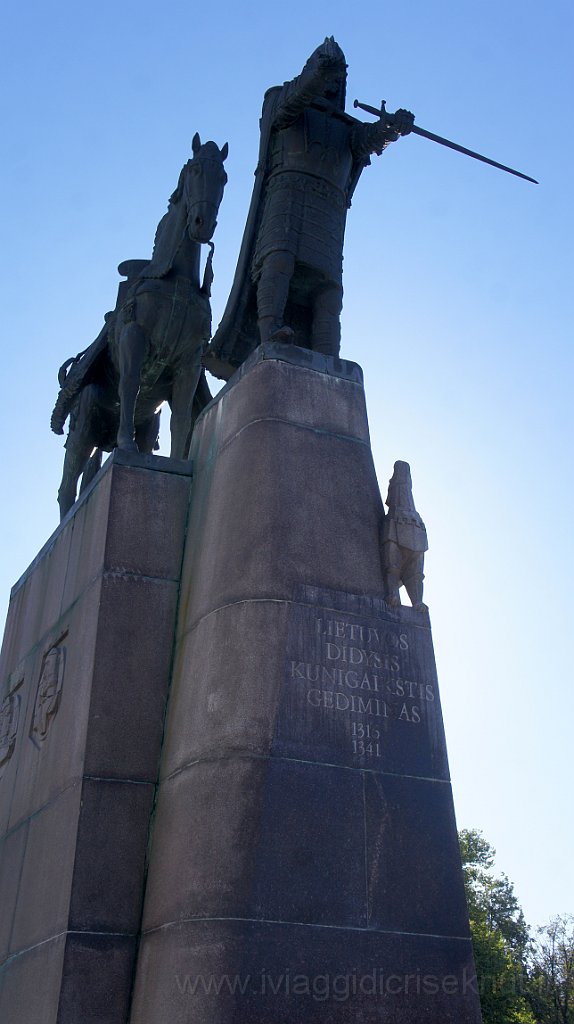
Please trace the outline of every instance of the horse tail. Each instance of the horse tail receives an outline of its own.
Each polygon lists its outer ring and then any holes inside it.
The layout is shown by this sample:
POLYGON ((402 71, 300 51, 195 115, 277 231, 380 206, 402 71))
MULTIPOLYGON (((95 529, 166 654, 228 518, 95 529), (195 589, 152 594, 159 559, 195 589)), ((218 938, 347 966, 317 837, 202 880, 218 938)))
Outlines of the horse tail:
POLYGON ((53 432, 59 435, 64 433, 63 427, 72 407, 75 397, 83 385, 84 380, 71 372, 75 368, 87 351, 87 349, 73 357, 71 357, 63 363, 58 372, 58 381, 60 389, 56 403, 51 415, 50 425, 53 432))
POLYGON ((71 410, 75 394, 71 395, 67 389, 63 388, 60 392, 51 415, 50 424, 52 431, 59 435, 63 435, 65 422, 71 410))

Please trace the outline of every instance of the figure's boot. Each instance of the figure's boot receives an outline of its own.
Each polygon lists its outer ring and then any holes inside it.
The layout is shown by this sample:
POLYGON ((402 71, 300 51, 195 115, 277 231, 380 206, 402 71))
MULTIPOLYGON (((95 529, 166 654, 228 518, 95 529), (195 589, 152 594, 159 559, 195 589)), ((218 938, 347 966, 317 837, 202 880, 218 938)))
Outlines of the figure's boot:
POLYGON ((292 342, 294 335, 294 331, 289 327, 282 323, 272 316, 259 317, 258 324, 261 344, 274 341, 288 343, 292 342))
POLYGON ((273 342, 292 343, 296 333, 287 325, 283 324, 277 324, 269 336, 268 341, 273 342))

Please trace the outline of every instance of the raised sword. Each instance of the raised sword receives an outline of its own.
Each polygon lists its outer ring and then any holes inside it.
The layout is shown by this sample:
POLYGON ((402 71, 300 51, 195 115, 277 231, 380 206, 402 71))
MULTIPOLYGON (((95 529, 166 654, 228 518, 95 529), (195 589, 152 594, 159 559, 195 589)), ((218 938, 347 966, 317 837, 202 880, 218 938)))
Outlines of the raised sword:
MULTIPOLYGON (((413 133, 502 170, 538 185, 538 180, 489 158, 418 126, 414 123, 411 129, 413 133)), ((354 100, 354 107, 359 108, 380 118, 384 118, 388 126, 392 128, 394 121, 394 115, 386 111, 384 100, 379 108, 354 100)))

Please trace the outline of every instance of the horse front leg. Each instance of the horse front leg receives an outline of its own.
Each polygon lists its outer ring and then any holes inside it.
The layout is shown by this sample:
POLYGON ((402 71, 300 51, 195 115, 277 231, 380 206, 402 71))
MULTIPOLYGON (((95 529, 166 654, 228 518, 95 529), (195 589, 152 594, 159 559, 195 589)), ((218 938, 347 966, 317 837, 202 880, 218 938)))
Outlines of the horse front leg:
POLYGON ((147 349, 147 338, 144 330, 137 322, 130 322, 122 328, 119 341, 119 375, 120 420, 117 438, 117 447, 127 451, 138 452, 138 447, 135 440, 135 412, 137 399, 139 394, 141 373, 147 349))
POLYGON ((102 449, 96 449, 92 455, 91 454, 83 472, 80 487, 80 495, 86 490, 101 468, 102 464, 102 449))
POLYGON ((136 431, 135 438, 139 451, 144 454, 152 454, 159 446, 160 416, 160 412, 158 411, 136 427, 136 431))
POLYGON ((201 353, 199 351, 197 359, 188 365, 178 368, 175 373, 170 403, 171 413, 170 429, 171 435, 171 449, 170 454, 171 458, 188 459, 193 425, 193 402, 202 369, 201 360, 201 353))

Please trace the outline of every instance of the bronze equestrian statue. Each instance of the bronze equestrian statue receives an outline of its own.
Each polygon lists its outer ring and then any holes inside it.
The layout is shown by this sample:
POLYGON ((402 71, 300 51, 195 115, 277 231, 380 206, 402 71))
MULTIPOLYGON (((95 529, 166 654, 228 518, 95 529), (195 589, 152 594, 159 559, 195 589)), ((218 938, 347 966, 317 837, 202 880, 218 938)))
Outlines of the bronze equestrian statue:
POLYGON ((223 165, 229 149, 226 143, 221 150, 213 141, 202 144, 197 133, 192 141, 193 157, 182 169, 176 190, 170 198, 168 210, 158 226, 151 261, 133 260, 123 262, 118 269, 128 279, 120 284, 116 309, 107 315, 101 334, 87 350, 61 367, 59 378, 61 388, 52 417, 52 430, 62 434, 66 417, 70 417, 63 475, 58 497, 62 518, 75 501, 77 482, 83 472, 82 490, 101 466, 101 452, 118 447, 130 451, 152 452, 157 446, 159 427, 159 406, 166 400, 171 408, 171 457, 187 458, 194 418, 210 398, 201 360, 211 335, 212 239, 227 177, 223 165), (200 284, 200 249, 205 242, 211 249, 200 284))

